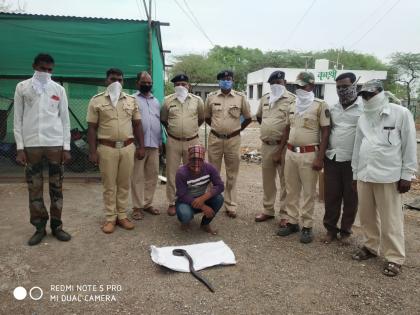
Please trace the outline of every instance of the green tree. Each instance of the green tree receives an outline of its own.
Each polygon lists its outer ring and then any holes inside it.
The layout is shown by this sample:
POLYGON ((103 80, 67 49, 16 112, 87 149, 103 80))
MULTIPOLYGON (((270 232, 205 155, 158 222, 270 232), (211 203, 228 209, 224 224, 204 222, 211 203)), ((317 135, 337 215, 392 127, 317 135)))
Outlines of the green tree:
POLYGON ((407 102, 409 108, 411 104, 412 90, 414 88, 420 77, 420 53, 407 53, 397 52, 391 55, 391 61, 390 63, 393 68, 393 77, 396 83, 399 83, 405 87, 405 91, 407 102))

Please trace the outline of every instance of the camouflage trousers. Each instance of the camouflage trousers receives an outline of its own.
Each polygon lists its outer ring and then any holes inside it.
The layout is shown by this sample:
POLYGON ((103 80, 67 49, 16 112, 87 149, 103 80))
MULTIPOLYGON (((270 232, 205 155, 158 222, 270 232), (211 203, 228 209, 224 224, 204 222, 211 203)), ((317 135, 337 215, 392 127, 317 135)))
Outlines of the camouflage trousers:
POLYGON ((49 179, 50 211, 51 220, 50 222, 52 230, 62 225, 61 218, 63 203, 62 181, 63 183, 62 147, 27 147, 25 150, 27 161, 25 172, 26 181, 28 185, 29 197, 30 222, 38 229, 44 228, 49 218, 48 212, 45 207, 43 195, 43 158, 48 162, 49 179))

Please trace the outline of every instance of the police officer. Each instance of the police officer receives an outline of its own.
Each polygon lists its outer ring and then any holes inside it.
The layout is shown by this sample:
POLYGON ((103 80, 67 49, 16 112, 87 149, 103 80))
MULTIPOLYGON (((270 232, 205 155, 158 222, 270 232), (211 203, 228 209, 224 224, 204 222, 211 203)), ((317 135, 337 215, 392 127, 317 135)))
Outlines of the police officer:
POLYGON ((210 93, 207 98, 205 104, 205 115, 206 121, 211 127, 211 131, 208 140, 208 152, 209 162, 215 166, 220 172, 222 159, 224 159, 226 171, 225 208, 226 214, 233 219, 237 216, 237 198, 236 183, 239 170, 240 160, 240 145, 241 143, 240 132, 246 128, 251 122, 251 118, 250 107, 245 95, 232 89, 233 85, 233 72, 228 69, 217 74, 220 90, 210 93), (241 124, 241 114, 244 119, 241 124))
POLYGON ((199 143, 199 137, 198 133, 199 127, 204 121, 204 105, 201 98, 193 94, 189 93, 189 79, 187 75, 183 74, 178 74, 171 81, 174 85, 175 89, 175 93, 167 96, 161 109, 160 117, 162 124, 166 127, 168 135, 166 146, 166 162, 167 160, 166 171, 167 178, 166 191, 167 199, 169 204, 167 212, 171 217, 176 214, 175 201, 176 197, 175 192, 175 176, 181 161, 185 164, 188 162, 188 148, 199 143))
POLYGON ((330 120, 330 115, 328 106, 324 101, 315 98, 313 91, 315 84, 314 74, 307 72, 302 72, 297 76, 296 83, 296 101, 291 107, 287 116, 287 123, 282 140, 279 151, 277 151, 273 158, 276 162, 281 162, 281 149, 287 144, 287 149, 285 159, 286 201, 287 220, 282 221, 278 233, 279 236, 286 236, 299 231, 299 218, 303 226, 300 238, 301 243, 310 243, 313 239, 312 227, 313 223, 314 205, 318 173, 323 167, 323 161, 328 143, 330 120), (303 206, 299 205, 300 193, 303 188, 303 206))
POLYGON ((99 164, 104 190, 103 195, 105 207, 106 223, 102 226, 103 233, 113 233, 116 223, 125 229, 130 230, 134 228, 134 224, 127 219, 126 209, 128 205, 128 199, 130 184, 130 180, 134 163, 134 156, 138 159, 143 159, 145 154, 143 132, 138 106, 134 97, 122 92, 123 74, 121 70, 112 67, 106 74, 106 91, 95 95, 89 103, 87 116, 88 128, 89 156, 91 162, 99 164), (138 148, 134 144, 134 136, 137 140, 138 148))
POLYGON ((276 183, 276 177, 279 176, 280 184, 280 219, 286 219, 285 204, 286 194, 284 172, 284 161, 285 149, 282 150, 281 164, 274 163, 273 159, 273 155, 279 148, 284 130, 286 126, 286 117, 290 107, 295 101, 295 96, 287 91, 285 85, 286 83, 284 71, 274 71, 269 77, 268 82, 270 85, 271 92, 266 94, 261 98, 258 110, 256 115, 257 121, 261 124, 260 131, 262 162, 263 192, 264 190, 263 203, 264 211, 255 217, 255 222, 262 222, 274 218, 275 211, 274 208, 277 190, 276 183))

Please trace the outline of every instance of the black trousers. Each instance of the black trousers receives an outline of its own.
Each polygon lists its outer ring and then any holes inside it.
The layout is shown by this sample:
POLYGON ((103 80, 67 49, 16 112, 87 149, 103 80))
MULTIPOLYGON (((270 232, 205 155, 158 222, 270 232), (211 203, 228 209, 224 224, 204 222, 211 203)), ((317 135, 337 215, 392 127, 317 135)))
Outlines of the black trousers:
POLYGON ((353 177, 351 165, 351 161, 339 162, 325 158, 324 165, 325 204, 325 213, 323 221, 324 226, 328 231, 333 233, 350 234, 357 213, 358 201, 357 193, 353 190, 352 185, 353 177), (341 214, 341 227, 338 229, 338 222, 341 214))

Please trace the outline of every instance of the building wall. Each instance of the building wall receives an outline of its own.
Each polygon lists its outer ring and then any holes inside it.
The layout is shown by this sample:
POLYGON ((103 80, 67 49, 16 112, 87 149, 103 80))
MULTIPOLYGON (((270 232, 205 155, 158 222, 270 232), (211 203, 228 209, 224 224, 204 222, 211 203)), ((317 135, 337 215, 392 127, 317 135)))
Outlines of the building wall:
MULTIPOLYGON (((372 79, 376 79, 385 80, 387 76, 387 71, 363 70, 340 70, 328 69, 328 63, 323 60, 317 60, 315 64, 317 68, 306 70, 313 73, 315 77, 315 83, 320 86, 317 90, 316 96, 322 98, 330 105, 334 104, 338 101, 338 97, 336 93, 335 84, 335 78, 342 73, 349 72, 353 72, 359 80, 358 85, 362 84, 372 79)), ((266 68, 247 74, 247 95, 251 108, 252 113, 255 114, 257 110, 261 96, 270 92, 270 86, 267 81, 271 73, 278 70, 284 71, 286 80, 288 84, 294 84, 295 79, 300 72, 305 71, 305 69, 289 68, 266 68), (259 89, 261 93, 257 93, 259 89)), ((288 90, 292 90, 290 86, 288 86, 288 90)))

